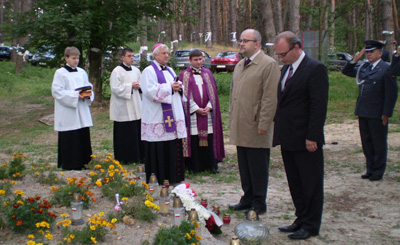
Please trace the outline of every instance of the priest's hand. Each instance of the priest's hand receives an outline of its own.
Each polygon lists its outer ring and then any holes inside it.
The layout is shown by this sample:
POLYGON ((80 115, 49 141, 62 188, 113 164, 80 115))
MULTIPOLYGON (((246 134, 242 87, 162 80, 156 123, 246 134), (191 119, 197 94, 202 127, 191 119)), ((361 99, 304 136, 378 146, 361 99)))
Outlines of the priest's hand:
POLYGON ((268 131, 260 129, 258 129, 258 133, 259 135, 263 135, 267 134, 268 131))
POLYGON ((307 139, 306 140, 306 147, 309 152, 314 152, 318 149, 317 142, 315 141, 311 141, 307 139))
POLYGON ((196 113, 200 115, 205 116, 207 115, 207 112, 204 110, 206 109, 200 108, 196 110, 196 113))
POLYGON ((140 83, 137 81, 133 82, 132 83, 132 88, 138 90, 140 87, 140 83))
POLYGON ((174 92, 182 91, 182 84, 178 82, 175 82, 171 84, 172 88, 174 92))
POLYGON ((211 108, 210 107, 206 107, 205 109, 204 107, 204 111, 208 114, 211 110, 211 108))

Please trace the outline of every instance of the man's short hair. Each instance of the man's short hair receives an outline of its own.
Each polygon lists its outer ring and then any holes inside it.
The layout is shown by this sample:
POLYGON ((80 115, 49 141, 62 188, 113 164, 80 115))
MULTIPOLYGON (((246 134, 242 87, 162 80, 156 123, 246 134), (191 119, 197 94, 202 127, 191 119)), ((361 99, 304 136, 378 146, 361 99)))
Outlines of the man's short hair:
POLYGON ((197 49, 195 49, 191 51, 189 55, 189 57, 190 61, 193 57, 202 56, 203 58, 203 52, 197 49))
POLYGON ((125 56, 127 52, 131 53, 135 53, 134 52, 131 48, 127 47, 128 48, 124 48, 121 53, 121 56, 125 56))
POLYGON ((153 56, 154 54, 158 55, 159 54, 161 49, 164 48, 166 48, 168 52, 168 50, 169 50, 167 45, 163 44, 162 44, 158 46, 153 50, 153 56))
POLYGON ((302 46, 302 43, 300 38, 292 32, 290 31, 286 31, 279 34, 275 37, 274 42, 276 45, 283 37, 289 45, 291 47, 295 47, 293 46, 298 45, 301 50, 302 46))
POLYGON ((73 47, 67 47, 64 52, 64 57, 70 57, 71 55, 75 55, 80 56, 81 53, 80 52, 77 48, 72 46, 73 47))

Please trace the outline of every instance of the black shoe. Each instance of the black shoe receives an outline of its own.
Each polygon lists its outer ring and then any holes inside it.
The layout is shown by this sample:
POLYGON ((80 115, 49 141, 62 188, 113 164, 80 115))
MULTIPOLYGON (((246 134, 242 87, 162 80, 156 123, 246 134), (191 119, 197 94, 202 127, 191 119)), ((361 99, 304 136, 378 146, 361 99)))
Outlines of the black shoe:
POLYGON ((266 208, 252 208, 250 209, 246 211, 245 210, 245 214, 246 216, 248 212, 252 210, 256 212, 258 216, 266 213, 266 208))
POLYGON ((279 230, 283 232, 295 232, 301 229, 301 225, 294 223, 292 225, 286 226, 278 227, 279 230))
POLYGON ((368 179, 373 175, 369 173, 365 173, 367 174, 361 175, 362 180, 363 179, 368 179))
POLYGON ((306 230, 302 228, 300 229, 294 233, 287 236, 291 239, 296 240, 304 240, 312 236, 316 236, 318 234, 312 234, 306 230))
POLYGON ((371 175, 369 178, 370 181, 377 181, 382 180, 382 177, 381 176, 371 175))
POLYGON ((229 205, 229 208, 234 210, 235 211, 245 210, 251 208, 251 206, 249 205, 245 205, 241 203, 239 203, 235 205, 229 205))

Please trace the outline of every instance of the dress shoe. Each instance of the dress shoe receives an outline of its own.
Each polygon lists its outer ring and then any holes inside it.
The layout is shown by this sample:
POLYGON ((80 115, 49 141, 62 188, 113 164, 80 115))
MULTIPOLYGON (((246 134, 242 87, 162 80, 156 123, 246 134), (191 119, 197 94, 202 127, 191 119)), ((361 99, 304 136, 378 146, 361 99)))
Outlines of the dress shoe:
POLYGON ((229 208, 234 210, 235 211, 245 210, 251 208, 251 206, 249 205, 245 205, 241 203, 239 203, 235 205, 229 205, 229 208))
POLYGON ((294 233, 287 236, 291 239, 296 240, 304 240, 312 236, 316 236, 318 234, 312 234, 306 230, 302 228, 300 229, 294 233))
POLYGON ((365 179, 369 179, 372 175, 373 174, 367 173, 360 176, 362 177, 360 178, 365 179))
POLYGON ((295 232, 301 229, 301 225, 294 223, 288 226, 286 226, 278 227, 279 230, 283 232, 295 232))
POLYGON ((381 176, 371 175, 369 178, 370 181, 377 181, 382 180, 382 177, 381 176))

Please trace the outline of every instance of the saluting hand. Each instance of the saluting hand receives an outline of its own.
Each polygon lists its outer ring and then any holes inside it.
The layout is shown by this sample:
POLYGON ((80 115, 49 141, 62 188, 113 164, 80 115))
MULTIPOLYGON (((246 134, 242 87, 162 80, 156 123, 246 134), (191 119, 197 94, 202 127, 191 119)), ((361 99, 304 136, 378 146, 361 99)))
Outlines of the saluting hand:
POLYGON ((365 52, 365 48, 364 48, 359 52, 358 52, 354 55, 353 62, 355 62, 355 63, 359 61, 363 56, 365 52))

